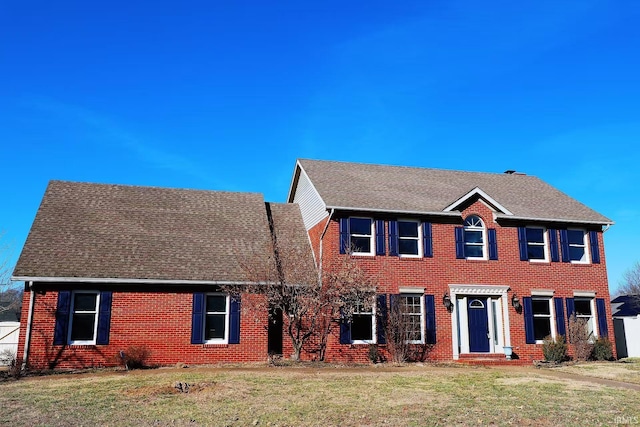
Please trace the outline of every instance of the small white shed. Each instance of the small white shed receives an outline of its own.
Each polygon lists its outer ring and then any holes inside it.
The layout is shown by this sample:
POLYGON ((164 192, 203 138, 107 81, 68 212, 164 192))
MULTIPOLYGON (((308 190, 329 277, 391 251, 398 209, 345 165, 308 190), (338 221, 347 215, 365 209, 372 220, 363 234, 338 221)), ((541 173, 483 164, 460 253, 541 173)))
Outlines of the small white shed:
POLYGON ((616 346, 618 358, 633 357, 640 357, 640 296, 632 295, 617 296, 612 302, 612 309, 616 346))
POLYGON ((20 322, 12 322, 9 321, 5 322, 0 322, 0 365, 7 365, 11 360, 10 354, 15 358, 17 353, 20 322))

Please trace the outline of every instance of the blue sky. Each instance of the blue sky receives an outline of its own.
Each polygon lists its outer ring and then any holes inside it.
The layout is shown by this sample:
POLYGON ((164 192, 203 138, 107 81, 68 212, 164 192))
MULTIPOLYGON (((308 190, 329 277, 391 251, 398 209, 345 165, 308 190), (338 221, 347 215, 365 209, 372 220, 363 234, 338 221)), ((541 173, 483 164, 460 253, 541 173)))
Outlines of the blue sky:
POLYGON ((18 255, 49 179, 224 190, 262 192, 269 201, 285 201, 296 158, 339 160, 492 172, 514 169, 539 177, 617 222, 604 236, 611 289, 615 289, 623 272, 639 259, 640 177, 638 144, 640 137, 640 3, 632 1, 425 1, 219 2, 111 1, 107 2, 6 0, 0 3, 0 141, 4 172, 0 187, 0 225, 18 255))

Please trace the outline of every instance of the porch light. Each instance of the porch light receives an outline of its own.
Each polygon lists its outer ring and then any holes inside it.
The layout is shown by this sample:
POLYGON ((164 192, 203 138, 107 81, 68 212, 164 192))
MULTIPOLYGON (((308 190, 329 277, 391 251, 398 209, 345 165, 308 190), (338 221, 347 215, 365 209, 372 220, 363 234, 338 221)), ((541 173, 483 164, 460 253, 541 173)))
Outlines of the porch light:
POLYGON ((522 308, 522 306, 518 297, 515 293, 514 293, 511 300, 512 304, 512 305, 517 312, 521 312, 520 311, 522 308))
POLYGON ((453 304, 449 295, 447 294, 449 293, 445 293, 442 299, 443 304, 448 311, 451 312, 452 312, 453 308, 453 304))

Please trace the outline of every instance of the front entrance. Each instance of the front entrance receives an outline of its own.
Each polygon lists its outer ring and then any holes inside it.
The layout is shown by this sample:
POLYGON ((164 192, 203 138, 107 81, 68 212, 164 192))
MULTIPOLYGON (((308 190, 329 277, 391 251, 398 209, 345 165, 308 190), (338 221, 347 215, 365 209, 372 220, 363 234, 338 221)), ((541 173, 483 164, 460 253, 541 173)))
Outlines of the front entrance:
POLYGON ((453 358, 457 360, 461 354, 487 353, 492 354, 504 354, 504 347, 510 345, 509 317, 507 295, 509 286, 493 285, 450 285, 450 299, 455 302, 451 317, 452 323, 453 358))
POLYGON ((490 352, 490 339, 487 304, 487 298, 473 298, 468 300, 468 304, 467 308, 468 318, 469 346, 469 352, 490 352))

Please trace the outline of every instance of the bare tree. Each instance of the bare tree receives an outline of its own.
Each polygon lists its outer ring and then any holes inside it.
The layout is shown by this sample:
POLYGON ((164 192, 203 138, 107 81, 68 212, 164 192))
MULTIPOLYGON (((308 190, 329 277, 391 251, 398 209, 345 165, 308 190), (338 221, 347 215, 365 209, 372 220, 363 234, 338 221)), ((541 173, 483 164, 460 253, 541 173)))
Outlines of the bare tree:
POLYGON ((22 299, 22 290, 12 285, 10 280, 11 272, 10 260, 11 252, 11 245, 5 242, 4 241, 4 232, 0 230, 0 313, 8 311, 18 311, 21 305, 22 299))
POLYGON ((241 286, 225 286, 222 290, 234 294, 242 293, 259 295, 259 298, 244 298, 243 303, 243 311, 251 312, 258 316, 268 313, 270 322, 276 322, 275 313, 280 312, 283 316, 284 329, 293 349, 291 359, 295 361, 300 360, 303 349, 306 345, 313 343, 319 360, 324 360, 328 337, 342 318, 351 316, 354 305, 361 301, 371 304, 375 293, 375 286, 372 281, 350 256, 345 256, 331 263, 322 275, 318 272, 309 246, 289 244, 294 240, 282 238, 284 244, 280 244, 275 236, 282 236, 286 229, 278 233, 274 233, 273 242, 273 256, 264 257, 262 253, 254 256, 240 256, 240 263, 246 274, 248 284, 241 286))
POLYGON ((640 261, 638 261, 632 267, 625 271, 622 278, 620 282, 620 286, 617 292, 621 295, 636 295, 640 300, 640 261))

